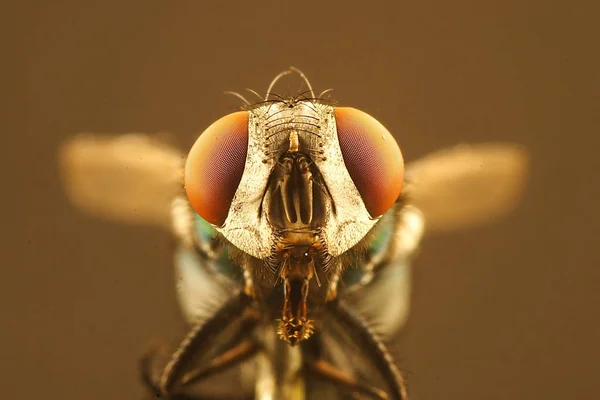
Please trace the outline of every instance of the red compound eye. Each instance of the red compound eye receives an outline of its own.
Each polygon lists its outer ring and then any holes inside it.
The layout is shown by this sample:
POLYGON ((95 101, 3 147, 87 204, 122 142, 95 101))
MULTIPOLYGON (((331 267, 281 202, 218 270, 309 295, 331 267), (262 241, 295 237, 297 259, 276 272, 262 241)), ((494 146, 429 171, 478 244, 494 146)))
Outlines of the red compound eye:
POLYGON ((404 176, 404 167, 403 158, 399 146, 391 134, 379 121, 362 111, 347 107, 339 108, 335 107, 335 113, 338 137, 343 158, 347 169, 362 198, 367 210, 372 217, 380 216, 392 206, 400 194, 404 176))
POLYGON ((241 179, 245 167, 248 143, 248 114, 245 110, 227 115, 214 123, 201 134, 190 150, 185 166, 184 181, 186 193, 192 207, 204 220, 221 227, 227 218, 228 211, 241 179))

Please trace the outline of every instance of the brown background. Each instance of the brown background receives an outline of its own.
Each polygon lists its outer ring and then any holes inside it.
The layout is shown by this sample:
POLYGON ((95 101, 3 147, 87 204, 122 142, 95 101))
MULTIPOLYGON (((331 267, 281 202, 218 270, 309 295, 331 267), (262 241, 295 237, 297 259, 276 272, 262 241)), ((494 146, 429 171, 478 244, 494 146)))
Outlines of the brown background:
POLYGON ((2 116, 2 241, 0 280, 0 394, 6 399, 137 399, 142 393, 137 381, 136 360, 152 337, 176 338, 182 328, 174 295, 169 243, 163 231, 131 227, 93 219, 74 210, 62 194, 57 178, 54 153, 60 141, 79 131, 173 131, 184 148, 212 121, 236 108, 240 102, 221 93, 251 87, 262 93, 273 76, 290 64, 303 68, 317 89, 335 88, 335 97, 343 104, 352 105, 373 114, 395 133, 408 160, 436 149, 464 141, 514 140, 530 148, 534 164, 524 201, 511 216, 492 226, 427 239, 416 265, 413 315, 401 339, 400 365, 408 372, 413 399, 598 399, 600 350, 600 260, 598 256, 599 78, 597 12, 573 2, 474 1, 422 2, 352 2, 336 5, 281 0, 239 2, 136 2, 24 1, 3 7, 2 116))

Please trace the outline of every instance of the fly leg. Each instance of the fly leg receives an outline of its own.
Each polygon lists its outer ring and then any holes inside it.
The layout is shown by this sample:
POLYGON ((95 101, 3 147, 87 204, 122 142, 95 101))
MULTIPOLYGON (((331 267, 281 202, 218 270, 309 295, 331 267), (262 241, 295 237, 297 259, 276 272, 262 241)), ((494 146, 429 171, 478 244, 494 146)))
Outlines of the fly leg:
POLYGON ((335 366, 324 359, 324 355, 323 340, 319 331, 311 340, 303 343, 304 373, 315 378, 332 384, 340 389, 344 390, 346 396, 352 396, 351 399, 360 399, 366 397, 379 400, 388 400, 390 397, 385 391, 378 388, 365 382, 362 382, 353 376, 335 366))
POLYGON ((241 363, 256 354, 260 347, 254 339, 245 339, 237 345, 212 359, 207 365, 193 370, 185 374, 182 378, 180 384, 182 387, 209 377, 234 365, 241 363))
MULTIPOLYGON (((244 339, 243 341, 210 360, 207 365, 197 368, 185 373, 177 385, 178 388, 181 389, 199 381, 206 379, 228 368, 239 364, 250 358, 257 353, 260 347, 254 339, 244 339)), ((142 380, 144 384, 153 394, 153 398, 160 397, 161 393, 161 389, 154 382, 151 376, 151 358, 155 354, 152 350, 141 360, 142 380)), ((198 400, 197 395, 177 394, 168 397, 169 400, 198 400)), ((201 400, 208 400, 204 395, 201 400)))
POLYGON ((151 369, 152 353, 141 359, 142 381, 157 397, 174 400, 187 398, 177 394, 185 384, 207 377, 213 374, 248 358, 257 350, 256 346, 242 340, 242 336, 248 336, 248 328, 254 326, 256 320, 252 315, 248 316, 248 312, 252 303, 252 299, 243 293, 239 293, 222 306, 213 316, 193 327, 175 351, 162 371, 159 379, 154 379, 151 369), (206 353, 219 344, 219 335, 234 321, 243 320, 234 336, 236 341, 231 349, 223 353, 208 363, 208 366, 189 372, 189 365, 194 358, 206 353))
POLYGON ((328 311, 341 325, 345 326, 353 341, 357 343, 364 353, 373 363, 391 389, 391 399, 398 400, 407 400, 407 395, 404 380, 385 345, 369 327, 365 321, 342 303, 338 301, 327 302, 328 311))
POLYGON ((306 366, 307 372, 311 373, 336 385, 356 393, 361 393, 378 400, 389 400, 388 396, 384 391, 367 384, 358 381, 324 360, 318 360, 307 363, 306 366))

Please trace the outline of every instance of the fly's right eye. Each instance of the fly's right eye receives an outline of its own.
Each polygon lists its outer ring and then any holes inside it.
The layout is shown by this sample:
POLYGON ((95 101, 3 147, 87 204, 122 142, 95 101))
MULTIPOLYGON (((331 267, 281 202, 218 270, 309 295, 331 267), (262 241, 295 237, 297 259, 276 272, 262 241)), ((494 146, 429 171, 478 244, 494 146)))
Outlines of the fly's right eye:
POLYGON ((336 107, 335 112, 338 138, 345 165, 365 204, 367 210, 372 217, 378 217, 388 210, 395 202, 400 194, 404 177, 404 164, 401 150, 393 136, 381 123, 367 113, 353 108, 343 107, 336 107))
POLYGON ((226 219, 232 201, 242 177, 246 161, 248 142, 248 113, 244 110, 226 116, 215 122, 200 135, 189 152, 185 166, 184 183, 187 196, 193 209, 205 220, 216 226, 222 226, 226 219))

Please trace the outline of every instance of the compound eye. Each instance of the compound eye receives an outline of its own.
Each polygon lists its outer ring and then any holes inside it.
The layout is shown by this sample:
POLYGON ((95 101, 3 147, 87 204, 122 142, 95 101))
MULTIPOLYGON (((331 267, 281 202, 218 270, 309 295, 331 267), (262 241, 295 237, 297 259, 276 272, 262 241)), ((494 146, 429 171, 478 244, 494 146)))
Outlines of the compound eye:
POLYGON ((243 174, 246 161, 248 142, 248 113, 244 110, 226 116, 215 122, 202 133, 191 148, 186 162, 184 176, 184 183, 187 196, 193 209, 205 220, 216 226, 222 226, 227 217, 230 206, 243 174))
POLYGON ((400 149, 395 139, 381 123, 366 113, 356 109, 347 107, 335 107, 335 113, 338 138, 345 165, 362 198, 367 210, 372 217, 378 217, 388 210, 395 202, 400 195, 404 176, 404 163, 400 149))

